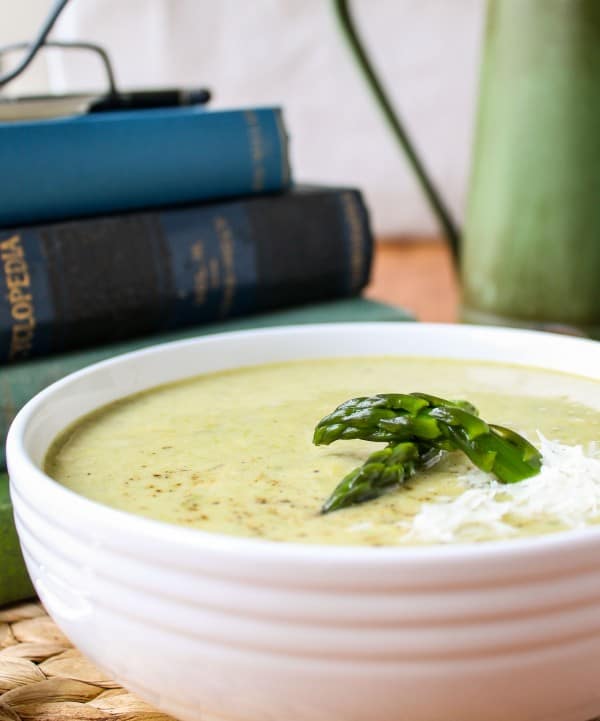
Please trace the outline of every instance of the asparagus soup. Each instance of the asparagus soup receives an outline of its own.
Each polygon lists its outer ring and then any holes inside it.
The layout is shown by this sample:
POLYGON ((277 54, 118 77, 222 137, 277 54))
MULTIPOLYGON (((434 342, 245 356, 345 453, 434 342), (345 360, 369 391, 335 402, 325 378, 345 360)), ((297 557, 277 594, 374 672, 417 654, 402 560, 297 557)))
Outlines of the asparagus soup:
POLYGON ((81 419, 58 436, 47 455, 44 470, 61 484, 95 501, 154 519, 215 532, 285 541, 347 545, 394 545, 478 541, 542 534, 600 522, 600 461, 595 444, 600 438, 600 382, 555 372, 493 363, 420 358, 363 357, 300 361, 257 366, 199 376, 124 398, 81 419), (362 440, 345 440, 326 447, 312 444, 313 429, 321 418, 346 399, 386 392, 409 393, 415 391, 470 401, 486 421, 516 430, 543 452, 541 473, 518 483, 502 484, 491 474, 477 469, 463 454, 450 451, 431 468, 424 469, 375 499, 323 515, 319 510, 337 483, 381 446, 362 440))

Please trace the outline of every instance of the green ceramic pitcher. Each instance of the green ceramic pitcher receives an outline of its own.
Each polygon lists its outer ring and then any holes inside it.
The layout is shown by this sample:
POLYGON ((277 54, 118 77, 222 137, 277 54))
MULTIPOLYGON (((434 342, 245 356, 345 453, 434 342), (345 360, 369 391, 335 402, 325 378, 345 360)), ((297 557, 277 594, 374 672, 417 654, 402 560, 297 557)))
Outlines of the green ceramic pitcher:
POLYGON ((346 0, 334 0, 342 25, 376 97, 450 240, 455 248, 462 285, 462 320, 473 322, 546 328, 600 337, 600 0, 488 0, 474 149, 465 230, 460 237, 373 69, 353 27, 346 0))
POLYGON ((489 0, 473 163, 461 261, 464 320, 515 325, 564 326, 600 337, 600 3, 596 0, 489 0))

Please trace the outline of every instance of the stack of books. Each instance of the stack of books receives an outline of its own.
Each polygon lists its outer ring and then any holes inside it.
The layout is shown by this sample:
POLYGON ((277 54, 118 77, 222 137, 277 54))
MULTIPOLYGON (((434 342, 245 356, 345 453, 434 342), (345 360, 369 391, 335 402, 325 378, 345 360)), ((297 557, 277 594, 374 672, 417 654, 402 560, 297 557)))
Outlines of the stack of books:
MULTIPOLYGON (((212 111, 197 106, 140 111, 112 112, 39 120, 0 123, 0 199, 0 436, 2 440, 13 417, 29 398, 50 383, 90 363, 146 345, 215 331, 299 322, 408 319, 404 312, 357 298, 368 281, 374 245, 361 192, 351 188, 295 187, 291 181, 287 134, 278 108, 212 111)), ((0 454, 0 605, 31 594, 13 527, 2 441, 0 454)))

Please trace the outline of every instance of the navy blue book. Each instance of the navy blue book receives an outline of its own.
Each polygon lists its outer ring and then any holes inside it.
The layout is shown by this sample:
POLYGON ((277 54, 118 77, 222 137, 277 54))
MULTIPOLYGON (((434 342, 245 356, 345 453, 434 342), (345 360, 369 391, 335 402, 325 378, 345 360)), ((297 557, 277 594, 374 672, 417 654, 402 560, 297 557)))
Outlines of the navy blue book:
POLYGON ((290 185, 287 138, 279 108, 271 108, 225 111, 211 111, 198 106, 102 113, 38 120, 0 123, 0 227, 182 203, 283 190, 290 185))
POLYGON ((351 189, 302 188, 278 195, 248 197, 225 202, 104 216, 0 231, 0 364, 118 341, 265 311, 357 295, 368 282, 373 246, 367 211, 359 192, 351 189))

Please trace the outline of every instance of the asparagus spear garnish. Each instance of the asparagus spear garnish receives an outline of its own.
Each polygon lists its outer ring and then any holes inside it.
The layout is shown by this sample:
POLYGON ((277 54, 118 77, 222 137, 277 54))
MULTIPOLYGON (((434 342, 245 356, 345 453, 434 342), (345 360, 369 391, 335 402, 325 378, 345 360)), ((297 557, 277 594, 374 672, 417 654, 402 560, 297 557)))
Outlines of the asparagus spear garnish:
POLYGON ((442 451, 462 450, 479 469, 493 473, 502 483, 514 483, 537 474, 541 467, 541 453, 524 438, 510 429, 487 423, 478 417, 478 410, 467 401, 452 401, 421 393, 406 394, 379 394, 375 396, 355 398, 345 402, 318 423, 312 441, 317 445, 328 445, 336 440, 357 439, 389 443, 382 457, 373 454, 363 466, 352 472, 342 480, 323 508, 325 512, 373 498, 389 488, 402 482, 419 467, 419 458, 442 451), (416 456, 407 460, 409 467, 406 472, 405 462, 395 460, 392 449, 409 444, 415 445, 416 456), (395 480, 388 482, 392 475, 387 466, 394 469, 395 480), (403 469, 395 469, 399 462, 403 469))
POLYGON ((314 433, 313 442, 317 445, 327 445, 338 439, 358 439, 374 441, 397 442, 401 440, 421 439, 430 440, 441 438, 443 434, 436 418, 436 409, 452 410, 465 413, 464 421, 473 435, 487 431, 487 425, 477 417, 477 410, 467 401, 448 401, 430 396, 411 394, 379 394, 375 396, 354 398, 342 404, 318 423, 314 433))
POLYGON ((442 451, 433 448, 421 449, 416 443, 408 442, 402 442, 396 445, 390 444, 384 449, 376 451, 370 455, 363 465, 355 469, 343 478, 322 507, 321 512, 325 513, 376 498, 389 489, 399 486, 412 476, 418 470, 431 466, 441 457, 442 451))

